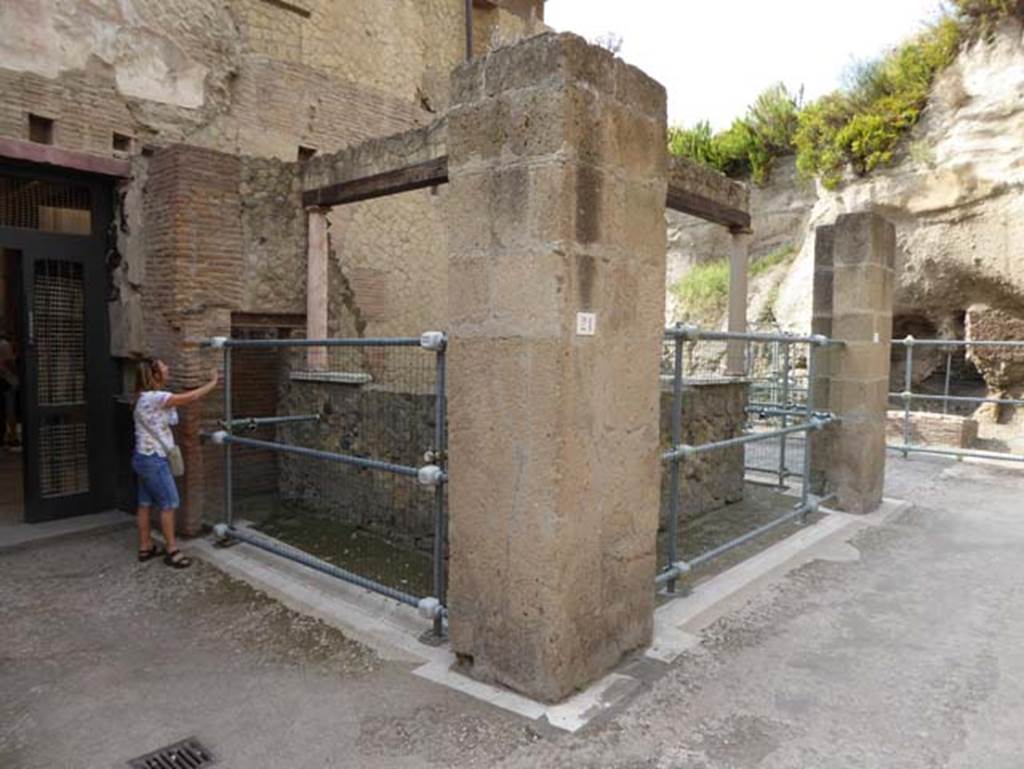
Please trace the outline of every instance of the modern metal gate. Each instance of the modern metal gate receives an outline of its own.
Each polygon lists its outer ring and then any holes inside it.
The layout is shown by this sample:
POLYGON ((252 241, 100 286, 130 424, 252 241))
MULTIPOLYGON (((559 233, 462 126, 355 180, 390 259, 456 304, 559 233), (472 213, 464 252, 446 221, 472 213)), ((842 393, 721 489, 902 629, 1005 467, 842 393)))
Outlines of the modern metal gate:
POLYGON ((893 340, 893 347, 903 346, 903 392, 889 392, 891 402, 902 404, 901 441, 888 443, 888 449, 898 451, 905 459, 912 453, 963 458, 967 457, 1018 462, 1024 462, 1024 450, 995 451, 965 446, 936 445, 923 436, 916 443, 913 439, 913 415, 918 414, 944 415, 970 414, 977 408, 986 405, 999 409, 1016 409, 1024 406, 1024 399, 991 397, 987 395, 952 395, 954 359, 960 358, 966 361, 973 355, 998 356, 1002 365, 1017 364, 1024 367, 1024 340, 976 340, 920 339, 908 335, 905 339, 893 340), (915 350, 920 361, 925 354, 944 359, 942 392, 914 391, 915 350))
POLYGON ((91 177, 60 175, 24 168, 1 168, 0 173, 0 246, 6 254, 16 254, 21 287, 18 342, 22 379, 20 389, 24 436, 25 520, 33 522, 97 512, 112 506, 114 473, 112 443, 113 392, 107 332, 106 281, 107 229, 110 218, 110 186, 91 177))
POLYGON ((446 565, 446 338, 442 332, 427 332, 417 338, 257 339, 214 338, 205 345, 224 352, 224 412, 220 430, 206 436, 224 447, 224 516, 214 529, 221 540, 238 540, 413 607, 432 621, 435 635, 444 633, 446 565), (289 543, 238 520, 234 464, 244 451, 271 452, 278 457, 283 494, 313 512, 299 519, 302 526, 316 527, 327 521, 363 522, 369 508, 384 510, 377 520, 379 527, 393 526, 425 514, 430 517, 430 590, 427 596, 366 573, 343 559, 320 557, 302 546, 302 538, 289 543), (238 415, 233 408, 235 354, 261 350, 287 355, 279 382, 285 401, 275 416, 238 415), (277 437, 273 441, 245 436, 246 431, 269 428, 277 437), (415 426, 429 425, 431 436, 415 426), (394 481, 393 485, 380 483, 381 478, 394 481))
MULTIPOLYGON (((839 343, 825 337, 764 333, 730 333, 680 325, 666 329, 663 377, 671 380, 672 391, 670 448, 662 456, 669 475, 669 494, 663 558, 664 565, 656 576, 656 584, 665 585, 669 593, 675 592, 677 579, 789 521, 803 522, 829 497, 815 498, 810 494, 811 478, 810 451, 799 449, 799 470, 794 472, 789 442, 799 437, 805 445, 809 435, 836 420, 833 415, 820 409, 815 402, 813 385, 820 356, 839 343), (724 457, 730 452, 740 452, 736 460, 742 470, 776 474, 778 486, 784 486, 792 475, 799 481, 799 497, 791 502, 779 499, 772 518, 684 559, 681 555, 681 515, 685 493, 682 480, 684 468, 690 478, 698 474, 693 465, 707 457, 724 457), (749 386, 742 434, 729 437, 709 436, 691 443, 684 442, 683 397, 684 387, 717 382, 749 386), (744 371, 725 376, 726 346, 743 345, 744 371), (776 453, 766 462, 752 464, 750 448, 775 447, 776 453)), ((690 416, 698 421, 706 416, 698 413, 690 416)))

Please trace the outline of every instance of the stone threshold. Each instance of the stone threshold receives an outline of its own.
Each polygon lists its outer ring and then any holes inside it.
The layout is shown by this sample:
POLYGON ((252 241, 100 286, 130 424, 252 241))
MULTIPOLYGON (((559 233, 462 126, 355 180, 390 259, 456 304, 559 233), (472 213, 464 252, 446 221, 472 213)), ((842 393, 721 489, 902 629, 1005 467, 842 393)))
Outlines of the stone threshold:
POLYGON ((72 517, 37 523, 19 523, 0 526, 0 552, 11 549, 38 544, 65 537, 86 533, 91 533, 134 525, 135 515, 116 510, 99 513, 72 517))

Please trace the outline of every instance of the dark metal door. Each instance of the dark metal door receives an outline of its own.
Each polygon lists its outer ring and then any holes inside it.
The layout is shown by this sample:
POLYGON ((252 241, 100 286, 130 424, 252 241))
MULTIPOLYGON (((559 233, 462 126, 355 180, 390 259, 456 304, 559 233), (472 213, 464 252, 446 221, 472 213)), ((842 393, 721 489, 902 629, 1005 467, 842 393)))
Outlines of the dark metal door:
POLYGON ((21 332, 23 432, 25 476, 25 521, 34 522, 97 512, 111 505, 113 472, 111 467, 112 385, 109 369, 105 291, 105 244, 109 189, 98 183, 57 181, 36 177, 8 175, 0 171, 6 196, 0 196, 0 204, 14 199, 16 208, 0 209, 0 245, 21 252, 21 332))

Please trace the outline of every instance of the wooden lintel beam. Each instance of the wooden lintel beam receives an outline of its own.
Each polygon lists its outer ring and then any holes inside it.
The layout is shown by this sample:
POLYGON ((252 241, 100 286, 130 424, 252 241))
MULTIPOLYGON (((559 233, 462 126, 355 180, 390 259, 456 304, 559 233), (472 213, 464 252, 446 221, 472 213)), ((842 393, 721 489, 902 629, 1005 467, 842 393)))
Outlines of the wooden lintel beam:
POLYGON ((732 231, 749 232, 751 221, 749 213, 741 210, 724 205, 708 198, 669 184, 666 202, 666 207, 673 210, 700 218, 707 221, 727 227, 732 231))
POLYGON ((446 183, 448 182, 448 159, 446 155, 424 162, 360 178, 333 184, 304 192, 302 200, 305 207, 329 207, 382 197, 446 183))

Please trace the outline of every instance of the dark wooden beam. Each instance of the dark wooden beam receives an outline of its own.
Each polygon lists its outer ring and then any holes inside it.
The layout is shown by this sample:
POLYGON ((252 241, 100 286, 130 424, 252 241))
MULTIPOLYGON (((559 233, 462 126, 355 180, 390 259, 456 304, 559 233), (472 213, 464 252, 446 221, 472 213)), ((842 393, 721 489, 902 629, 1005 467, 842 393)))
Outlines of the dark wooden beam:
POLYGON ((59 147, 12 139, 0 138, 0 159, 9 159, 43 164, 61 168, 114 177, 128 178, 131 174, 131 161, 64 149, 59 147))
POLYGON ((666 204, 667 208, 727 227, 734 231, 749 231, 751 223, 750 213, 724 205, 719 202, 676 186, 669 184, 666 204))
POLYGON ((446 155, 425 162, 368 176, 337 183, 304 192, 303 203, 305 207, 329 207, 382 197, 446 183, 448 182, 448 159, 446 155))

